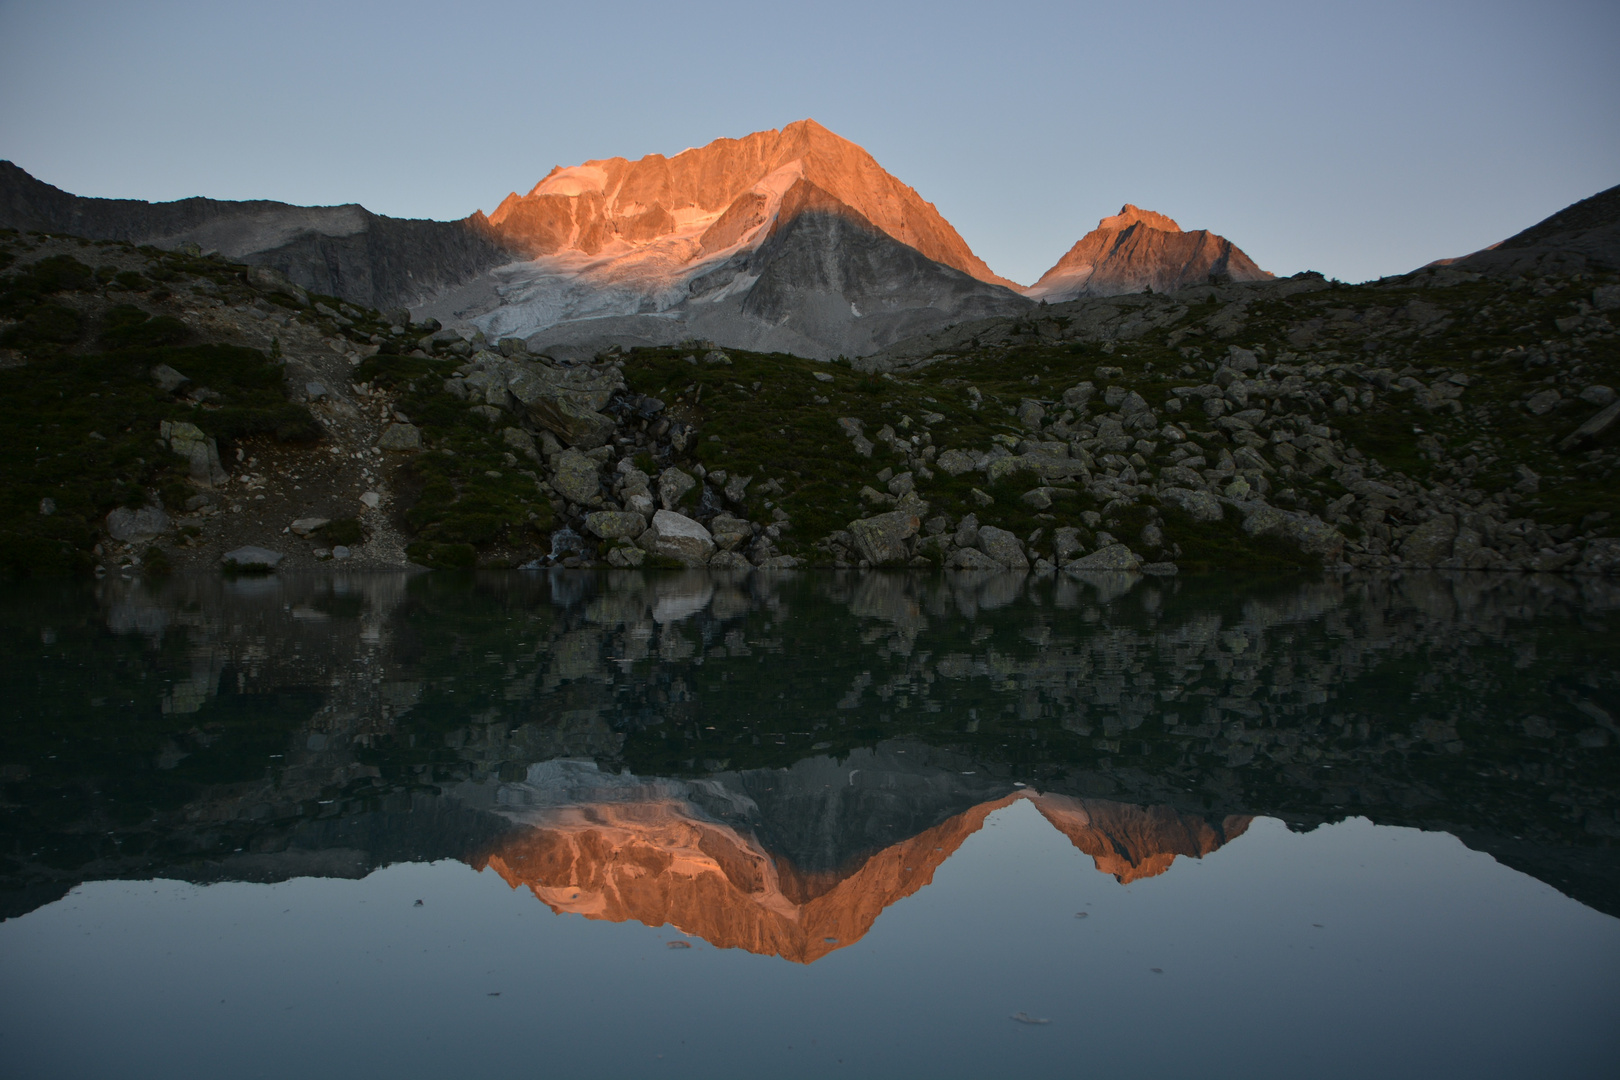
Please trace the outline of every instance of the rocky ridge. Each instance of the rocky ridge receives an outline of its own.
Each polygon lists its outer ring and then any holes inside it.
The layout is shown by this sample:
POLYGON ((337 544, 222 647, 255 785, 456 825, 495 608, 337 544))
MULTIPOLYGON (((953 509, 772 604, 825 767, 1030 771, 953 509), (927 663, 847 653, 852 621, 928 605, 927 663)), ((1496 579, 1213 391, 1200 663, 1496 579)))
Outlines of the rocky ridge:
POLYGON ((264 200, 234 201, 194 198, 162 203, 75 196, 38 180, 9 161, 0 161, 0 228, 153 246, 173 251, 188 247, 276 270, 306 290, 377 309, 421 303, 516 257, 478 215, 452 222, 390 218, 377 215, 356 204, 328 207, 305 207, 264 200))

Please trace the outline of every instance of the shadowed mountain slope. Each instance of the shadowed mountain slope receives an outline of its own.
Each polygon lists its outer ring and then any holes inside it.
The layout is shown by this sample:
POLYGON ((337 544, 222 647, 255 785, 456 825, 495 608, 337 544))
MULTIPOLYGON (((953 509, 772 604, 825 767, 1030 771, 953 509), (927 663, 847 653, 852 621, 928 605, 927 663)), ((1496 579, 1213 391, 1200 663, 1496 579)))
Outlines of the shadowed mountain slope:
POLYGON ((378 308, 414 304, 513 258, 479 217, 452 222, 383 217, 355 204, 326 207, 304 207, 264 200, 238 202, 196 198, 167 202, 79 197, 44 183, 10 162, 0 162, 0 227, 146 244, 172 250, 190 244, 243 262, 275 268, 309 290, 378 308))
POLYGON ((1620 269, 1620 184, 1573 204, 1530 227, 1490 247, 1458 259, 1440 260, 1439 264, 1495 275, 1574 273, 1589 269, 1604 270, 1620 269))

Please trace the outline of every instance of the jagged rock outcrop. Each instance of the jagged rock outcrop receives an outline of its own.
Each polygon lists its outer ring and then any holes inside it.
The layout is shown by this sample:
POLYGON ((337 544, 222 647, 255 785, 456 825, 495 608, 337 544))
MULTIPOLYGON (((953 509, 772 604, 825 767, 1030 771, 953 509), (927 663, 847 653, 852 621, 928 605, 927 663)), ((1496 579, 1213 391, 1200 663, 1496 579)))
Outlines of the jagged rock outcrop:
POLYGON ((460 284, 514 257, 479 215, 458 222, 386 218, 355 204, 306 208, 267 200, 237 201, 191 198, 169 202, 79 197, 42 182, 9 161, 0 161, 0 227, 151 245, 172 250, 190 244, 247 263, 273 268, 309 290, 380 308, 418 303, 446 288, 460 284))
POLYGON ((1185 232, 1170 217, 1126 204, 1118 215, 1102 219, 1024 294, 1034 299, 1057 302, 1084 296, 1106 296, 1147 291, 1162 293, 1213 280, 1245 282, 1271 279, 1273 275, 1263 270, 1229 240, 1205 230, 1185 232))

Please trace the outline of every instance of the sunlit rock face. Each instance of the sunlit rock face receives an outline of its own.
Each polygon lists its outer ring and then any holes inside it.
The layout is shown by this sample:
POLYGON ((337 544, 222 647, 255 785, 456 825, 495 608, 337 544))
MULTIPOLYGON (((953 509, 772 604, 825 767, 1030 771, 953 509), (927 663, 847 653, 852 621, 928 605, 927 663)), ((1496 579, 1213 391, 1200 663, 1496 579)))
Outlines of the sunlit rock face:
MULTIPOLYGON (((1178 855, 1202 857, 1243 832, 1250 818, 1229 818, 1218 826, 1170 809, 1038 794, 1022 788, 986 799, 904 839, 848 858, 833 870, 802 866, 761 838, 772 833, 771 811, 746 794, 765 780, 790 790, 783 806, 796 824, 824 834, 834 847, 859 845, 859 838, 831 836, 866 816, 834 795, 821 795, 823 776, 848 773, 850 788, 873 757, 860 755, 837 764, 825 759, 782 770, 701 781, 648 780, 599 772, 590 762, 555 762, 534 768, 527 784, 505 786, 497 800, 508 816, 528 824, 473 864, 497 872, 512 888, 525 887, 555 912, 677 928, 710 943, 809 963, 864 936, 884 909, 931 882, 935 871, 993 812, 1026 798, 1102 870, 1124 883, 1164 873, 1178 855)), ((914 806, 921 781, 933 785, 933 806, 949 805, 961 795, 946 774, 918 775, 882 778, 909 787, 914 806)))
POLYGON ((557 168, 525 195, 510 194, 486 221, 503 244, 530 257, 447 294, 422 310, 447 322, 475 326, 491 336, 524 336, 532 346, 561 355, 611 345, 655 345, 702 337, 730 346, 825 356, 869 353, 900 338, 963 319, 1018 313, 1030 305, 978 258, 935 207, 883 169, 864 149, 808 120, 738 139, 723 139, 670 157, 616 158, 557 168))
POLYGON ((510 194, 487 219, 502 237, 536 257, 574 252, 589 255, 631 251, 662 242, 673 258, 691 262, 761 238, 761 228, 777 221, 786 193, 802 179, 847 206, 880 231, 931 259, 985 282, 1012 285, 992 272, 929 202, 884 170, 867 151, 808 119, 780 129, 753 133, 741 139, 724 138, 670 157, 653 153, 633 162, 620 157, 555 168, 526 195, 510 194))
POLYGON ((1056 303, 1084 296, 1115 295, 1147 291, 1168 292, 1188 285, 1205 283, 1213 276, 1233 281, 1255 281, 1273 278, 1230 241, 1206 230, 1185 232, 1167 216, 1126 204, 1118 215, 1104 218, 1032 286, 1023 292, 1031 298, 1056 303))

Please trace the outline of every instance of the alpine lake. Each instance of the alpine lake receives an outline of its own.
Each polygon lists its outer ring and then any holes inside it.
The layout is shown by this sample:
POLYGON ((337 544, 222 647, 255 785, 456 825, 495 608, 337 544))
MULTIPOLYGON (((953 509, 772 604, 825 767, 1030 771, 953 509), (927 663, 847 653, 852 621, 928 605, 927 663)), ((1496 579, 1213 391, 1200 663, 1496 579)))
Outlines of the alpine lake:
POLYGON ((0 599, 0 1074, 18 1080, 105 1078, 610 1077, 1614 1077, 1620 1067, 1620 585, 1597 578, 1487 574, 1338 574, 1267 580, 1197 576, 555 570, 529 572, 178 578, 6 586, 0 599))

